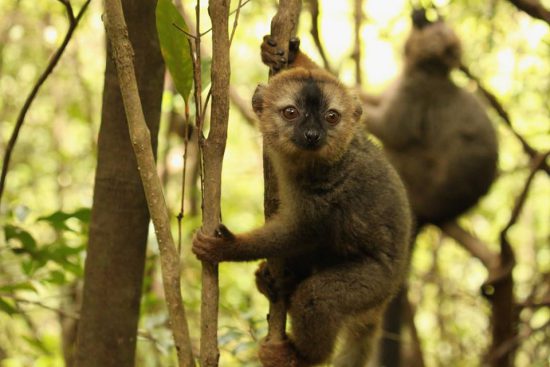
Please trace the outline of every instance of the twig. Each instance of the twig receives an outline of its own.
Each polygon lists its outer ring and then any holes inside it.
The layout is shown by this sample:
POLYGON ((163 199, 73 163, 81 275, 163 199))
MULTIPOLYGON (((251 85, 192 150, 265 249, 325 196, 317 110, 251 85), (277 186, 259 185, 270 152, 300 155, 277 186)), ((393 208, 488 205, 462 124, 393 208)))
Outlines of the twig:
POLYGON ((183 161, 181 191, 180 211, 177 216, 178 224, 178 253, 181 254, 182 240, 182 221, 184 217, 185 213, 184 207, 185 199, 186 176, 187 170, 188 152, 190 125, 189 105, 187 99, 184 99, 184 140, 184 146, 183 161))
POLYGON ((69 26, 62 42, 60 46, 52 56, 46 68, 42 73, 26 99, 22 108, 19 113, 13 130, 5 151, 1 174, 0 175, 0 203, 1 203, 12 153, 16 143, 27 113, 31 106, 41 87, 55 68, 69 43, 75 30, 84 14, 91 0, 86 0, 75 18, 72 7, 68 1, 61 1, 67 10, 67 15, 69 19, 69 26))
POLYGON ((323 61, 324 68, 329 71, 333 72, 328 60, 323 46, 320 40, 319 29, 319 14, 320 16, 319 7, 319 0, 310 0, 309 3, 310 7, 311 19, 311 30, 310 32, 320 55, 323 61))
POLYGON ((441 229, 448 237, 452 238, 473 256, 481 261, 487 269, 493 269, 497 267, 499 262, 498 255, 489 249, 489 246, 473 235, 465 230, 454 221, 439 225, 441 229))
POLYGON ((230 86, 230 97, 232 102, 242 115, 245 119, 250 125, 256 125, 257 118, 251 107, 250 102, 241 97, 235 87, 230 86))
POLYGON ((240 10, 242 6, 242 0, 239 0, 238 6, 236 12, 230 38, 229 39, 229 46, 231 46, 236 30, 238 23, 239 16, 240 14, 240 10))
POLYGON ((356 84, 360 86, 362 83, 362 78, 361 55, 361 30, 363 18, 362 3, 364 2, 361 0, 354 0, 354 31, 355 35, 354 50, 352 55, 355 65, 355 70, 356 84))
POLYGON ((546 160, 550 154, 550 151, 543 154, 538 154, 534 159, 533 166, 529 175, 525 183, 522 191, 516 200, 512 213, 509 220, 507 224, 502 231, 500 235, 501 241, 505 241, 509 230, 515 223, 520 215, 525 202, 532 182, 537 172, 544 167, 546 160))
POLYGON ((190 33, 175 23, 172 23, 173 26, 178 30, 183 33, 188 37, 193 40, 197 40, 195 39, 198 38, 198 37, 190 33))
MULTIPOLYGON (((230 96, 231 100, 239 110, 246 119, 251 125, 255 124, 256 116, 252 110, 251 105, 249 101, 245 101, 243 97, 239 95, 238 91, 234 87, 230 86, 230 96)), ((184 11, 183 10, 182 15, 186 23, 190 28, 194 21, 189 15, 189 14, 184 11)), ((208 57, 210 54, 209 50, 207 50, 201 47, 201 55, 208 57)), ((242 3, 241 7, 250 1, 249 0, 242 3)))
POLYGON ((186 317, 180 291, 180 267, 179 258, 170 229, 170 220, 160 180, 156 172, 155 162, 151 144, 151 137, 145 121, 138 91, 133 62, 133 49, 128 36, 128 32, 120 0, 108 0, 105 4, 106 19, 105 23, 107 34, 112 46, 123 101, 129 129, 130 137, 135 154, 149 210, 158 240, 164 289, 170 322, 177 353, 179 366, 194 366, 194 362, 186 317))
POLYGON ((538 0, 507 0, 521 10, 533 17, 544 21, 550 25, 550 10, 546 9, 538 0))
MULTIPOLYGON (((506 110, 495 95, 486 88, 484 86, 478 77, 472 74, 472 73, 467 66, 461 64, 459 68, 468 78, 475 82, 481 92, 505 123, 514 136, 518 139, 521 144, 524 151, 530 156, 533 161, 540 153, 529 144, 514 128, 510 116, 506 110)), ((550 167, 544 161, 542 169, 550 176, 550 167)))
POLYGON ((1 297, 13 299, 12 300, 17 303, 23 303, 36 306, 56 313, 62 316, 73 319, 78 320, 80 316, 77 314, 68 312, 59 308, 53 307, 54 306, 49 306, 43 303, 36 301, 29 300, 22 298, 9 294, 0 294, 1 297))
POLYGON ((489 356, 488 361, 490 362, 499 358, 509 353, 513 350, 524 340, 530 337, 534 334, 538 332, 547 330, 550 326, 550 321, 547 322, 538 327, 533 328, 528 327, 527 330, 522 333, 517 335, 513 338, 508 340, 504 343, 499 346, 499 348, 495 349, 493 353, 489 356))
MULTIPOLYGON (((240 11, 241 8, 245 6, 245 5, 251 1, 252 0, 246 0, 241 4, 234 10, 229 13, 229 15, 231 15, 240 11)), ((207 34, 211 31, 212 31, 212 28, 210 28, 205 31, 201 33, 200 32, 196 33, 200 35, 198 36, 201 37, 207 34)))
MULTIPOLYGON (((277 12, 273 18, 271 24, 271 35, 278 45, 288 54, 288 47, 290 38, 295 34, 301 9, 301 0, 280 0, 277 12)), ((284 297, 279 297, 280 299, 275 302, 270 302, 268 320, 268 332, 266 340, 272 342, 280 341, 286 339, 286 319, 287 305, 284 297)), ((267 156, 264 141, 264 155, 263 159, 264 165, 264 180, 265 184, 264 195, 264 210, 267 221, 276 211, 278 204, 278 191, 275 176, 272 165, 267 156)), ((270 270, 274 277, 280 277, 284 271, 282 262, 271 259, 268 263, 270 270)), ((274 74, 274 70, 270 70, 270 75, 274 74)))

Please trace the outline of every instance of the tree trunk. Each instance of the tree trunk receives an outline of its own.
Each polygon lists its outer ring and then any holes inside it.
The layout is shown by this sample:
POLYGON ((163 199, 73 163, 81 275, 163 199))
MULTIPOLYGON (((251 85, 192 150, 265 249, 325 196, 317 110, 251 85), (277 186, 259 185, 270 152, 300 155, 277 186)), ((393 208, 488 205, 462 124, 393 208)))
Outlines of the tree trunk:
MULTIPOLYGON (((113 367, 134 366, 135 346, 149 222, 149 215, 141 181, 129 136, 125 113, 110 45, 107 45, 107 53, 102 118, 98 144, 98 163, 95 182, 89 244, 85 266, 85 278, 82 309, 78 333, 77 362, 78 367, 96 366, 113 367)), ((130 38, 135 50, 135 67, 144 114, 150 130, 153 148, 156 153, 164 75, 164 66, 160 52, 155 23, 155 13, 156 1, 138 1, 122 0, 130 38)))

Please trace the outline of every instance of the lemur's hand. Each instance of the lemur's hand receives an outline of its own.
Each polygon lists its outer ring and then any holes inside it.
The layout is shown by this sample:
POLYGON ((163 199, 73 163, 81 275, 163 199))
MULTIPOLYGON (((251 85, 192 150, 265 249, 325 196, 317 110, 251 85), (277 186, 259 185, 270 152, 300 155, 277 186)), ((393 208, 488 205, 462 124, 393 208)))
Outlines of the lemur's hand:
POLYGON ((278 47, 276 41, 269 35, 265 35, 261 47, 261 54, 262 62, 268 66, 274 71, 278 71, 284 68, 288 64, 292 64, 295 59, 297 54, 299 50, 300 42, 299 38, 294 37, 290 39, 289 44, 289 50, 288 55, 285 56, 284 50, 278 47))
POLYGON ((193 239, 192 251, 200 261, 206 261, 214 263, 218 263, 226 259, 226 251, 229 247, 234 245, 235 237, 223 224, 220 224, 216 230, 214 236, 206 235, 200 230, 196 233, 193 239))

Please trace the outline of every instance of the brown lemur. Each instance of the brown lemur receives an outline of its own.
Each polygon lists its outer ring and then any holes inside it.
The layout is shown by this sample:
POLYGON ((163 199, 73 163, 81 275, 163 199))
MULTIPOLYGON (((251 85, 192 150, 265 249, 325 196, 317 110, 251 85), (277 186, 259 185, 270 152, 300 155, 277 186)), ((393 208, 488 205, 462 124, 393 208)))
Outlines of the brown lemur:
POLYGON ((346 367, 365 366, 377 334, 384 308, 397 291, 406 273, 411 223, 411 214, 404 187, 395 171, 378 148, 368 140, 360 121, 362 110, 359 101, 332 75, 319 67, 298 50, 298 40, 291 42, 289 54, 285 56, 270 37, 266 36, 262 45, 262 60, 276 69, 289 59, 289 68, 272 77, 268 84, 257 86, 252 102, 269 156, 274 166, 278 182, 280 203, 277 213, 262 227, 243 234, 233 234, 222 224, 214 235, 198 232, 193 240, 193 251, 199 259, 214 262, 279 258, 285 263, 286 279, 273 279, 264 263, 257 272, 257 282, 259 290, 270 298, 287 297, 292 324, 290 339, 281 343, 266 342, 261 345, 259 356, 264 367, 301 367, 318 365, 331 359, 338 337, 342 337, 342 347, 333 362, 335 366, 346 367))
POLYGON ((450 72, 461 64, 461 45, 456 33, 440 18, 432 23, 428 20, 423 9, 413 11, 412 18, 413 26, 404 49, 405 63, 403 74, 381 98, 378 106, 368 105, 374 100, 364 97, 366 122, 369 131, 381 140, 388 158, 397 170, 406 186, 413 211, 418 219, 418 226, 427 223, 440 223, 455 218, 473 206, 488 190, 496 174, 498 154, 496 134, 484 108, 472 94, 454 84, 450 77, 450 72))

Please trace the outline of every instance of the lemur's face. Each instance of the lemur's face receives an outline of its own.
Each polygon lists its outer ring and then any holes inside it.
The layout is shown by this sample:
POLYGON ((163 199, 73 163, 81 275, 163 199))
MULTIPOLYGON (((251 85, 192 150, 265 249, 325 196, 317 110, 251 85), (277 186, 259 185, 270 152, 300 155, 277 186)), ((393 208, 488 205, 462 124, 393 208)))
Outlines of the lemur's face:
POLYGON ((347 148, 355 132, 361 113, 361 108, 357 100, 348 93, 347 89, 333 77, 324 71, 297 68, 282 72, 272 79, 266 87, 260 86, 257 90, 254 97, 253 106, 261 121, 260 127, 267 145, 272 149, 280 153, 296 158, 306 156, 323 160, 331 160, 340 156, 347 148))

